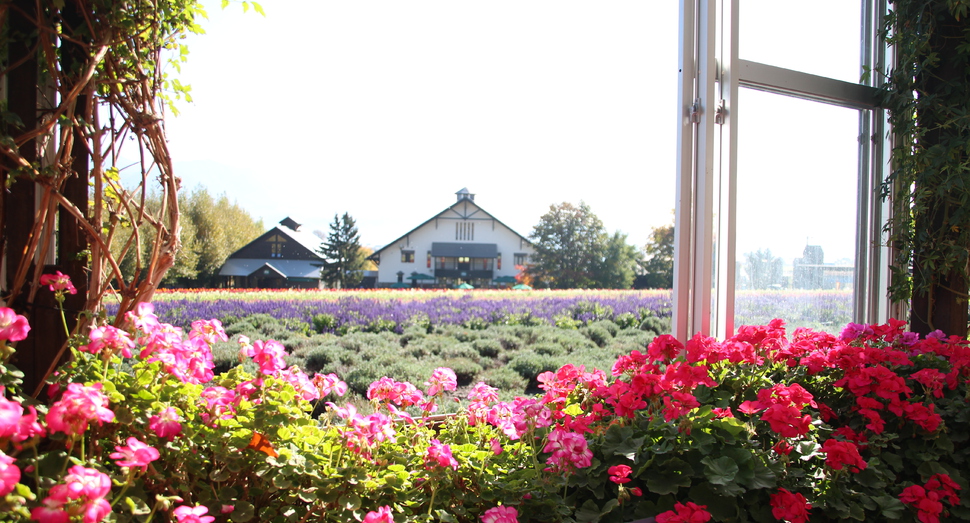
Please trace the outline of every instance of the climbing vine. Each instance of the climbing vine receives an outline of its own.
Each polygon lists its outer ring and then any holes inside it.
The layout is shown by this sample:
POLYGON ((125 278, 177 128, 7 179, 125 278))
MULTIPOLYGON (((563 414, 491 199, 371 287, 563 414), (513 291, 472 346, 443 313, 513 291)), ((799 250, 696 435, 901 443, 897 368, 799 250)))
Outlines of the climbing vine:
POLYGON ((895 53, 895 64, 889 74, 883 96, 895 137, 891 174, 884 182, 881 193, 893 203, 893 218, 885 225, 896 254, 890 286, 890 298, 901 301, 912 299, 911 319, 915 330, 942 328, 953 334, 966 334, 968 281, 968 254, 970 246, 970 23, 970 0, 891 0, 891 12, 885 19, 883 30, 895 53))

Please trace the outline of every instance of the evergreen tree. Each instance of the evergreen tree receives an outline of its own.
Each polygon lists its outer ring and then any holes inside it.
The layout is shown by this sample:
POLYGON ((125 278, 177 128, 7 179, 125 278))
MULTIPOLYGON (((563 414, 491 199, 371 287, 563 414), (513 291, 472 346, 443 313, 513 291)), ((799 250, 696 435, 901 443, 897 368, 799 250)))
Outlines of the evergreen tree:
POLYGON ((325 259, 321 271, 321 277, 331 288, 352 288, 359 285, 363 277, 363 271, 367 262, 360 244, 360 237, 355 221, 346 211, 341 218, 335 215, 325 242, 321 243, 318 253, 325 259))

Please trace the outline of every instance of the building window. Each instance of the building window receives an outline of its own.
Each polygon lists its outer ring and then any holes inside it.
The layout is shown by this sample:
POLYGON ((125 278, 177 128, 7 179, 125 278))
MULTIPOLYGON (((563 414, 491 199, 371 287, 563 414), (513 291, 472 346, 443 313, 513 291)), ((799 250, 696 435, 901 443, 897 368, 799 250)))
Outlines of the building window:
POLYGON ((525 253, 515 253, 514 256, 514 266, 523 266, 527 264, 528 260, 528 255, 525 253))
POLYGON ((499 252, 496 256, 496 268, 497 270, 501 270, 502 266, 502 256, 499 252))
POLYGON ((269 242, 270 252, 270 258, 283 258, 283 249, 284 245, 287 240, 283 235, 276 234, 267 239, 268 244, 269 242))
POLYGON ((427 255, 426 267, 430 269, 432 266, 432 255, 430 251, 429 252, 428 250, 427 255))
POLYGON ((455 239, 459 240, 474 241, 474 222, 461 221, 456 223, 456 235, 455 239))
POLYGON ((414 251, 402 251, 401 256, 401 263, 414 263, 415 259, 415 255, 414 251))

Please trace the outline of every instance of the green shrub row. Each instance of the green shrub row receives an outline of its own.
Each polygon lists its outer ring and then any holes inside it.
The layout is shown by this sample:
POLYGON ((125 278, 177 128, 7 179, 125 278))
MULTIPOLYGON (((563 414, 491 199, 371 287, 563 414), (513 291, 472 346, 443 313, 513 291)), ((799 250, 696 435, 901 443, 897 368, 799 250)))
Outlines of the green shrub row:
MULTIPOLYGON (((449 367, 455 371, 459 381, 458 396, 465 392, 461 389, 483 380, 497 387, 508 397, 539 392, 536 376, 545 371, 554 371, 568 363, 609 371, 617 356, 635 350, 643 350, 656 335, 669 332, 669 320, 652 317, 640 321, 633 314, 619 315, 612 319, 599 319, 585 325, 563 318, 562 325, 533 324, 498 325, 494 324, 433 326, 418 322, 407 327, 400 333, 394 332, 393 322, 374 322, 364 328, 323 334, 316 332, 330 325, 328 315, 317 315, 312 326, 302 322, 282 321, 265 314, 226 318, 224 326, 232 341, 213 345, 213 354, 217 372, 224 372, 239 364, 237 339, 242 335, 254 340, 274 339, 284 345, 288 352, 287 363, 304 368, 309 373, 335 373, 344 379, 360 405, 370 383, 383 376, 419 384, 437 367, 449 367)), ((588 310, 597 317, 610 317, 612 310, 588 310)))

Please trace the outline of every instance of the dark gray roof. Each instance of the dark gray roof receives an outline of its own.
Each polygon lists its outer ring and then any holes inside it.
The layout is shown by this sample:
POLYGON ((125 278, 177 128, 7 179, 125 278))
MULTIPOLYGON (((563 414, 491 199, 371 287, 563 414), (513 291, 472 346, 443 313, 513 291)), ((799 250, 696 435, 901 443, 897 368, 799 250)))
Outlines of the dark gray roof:
POLYGON ((468 243, 455 243, 433 242, 431 251, 433 257, 460 257, 483 258, 495 258, 498 252, 496 244, 468 243))
POLYGON ((264 267, 272 270, 288 278, 320 278, 321 262, 314 260, 259 259, 249 259, 231 258, 226 260, 219 273, 220 276, 248 276, 264 267))

